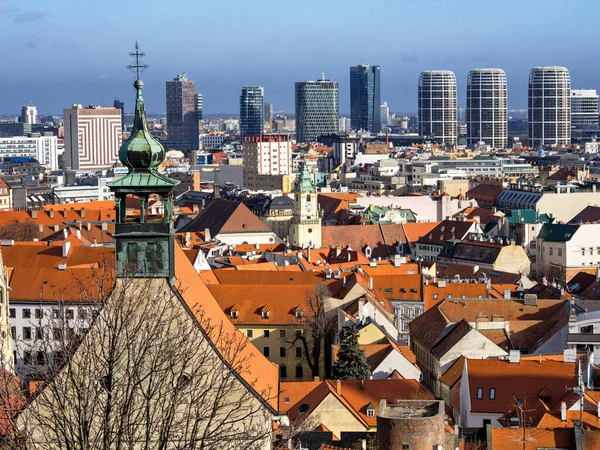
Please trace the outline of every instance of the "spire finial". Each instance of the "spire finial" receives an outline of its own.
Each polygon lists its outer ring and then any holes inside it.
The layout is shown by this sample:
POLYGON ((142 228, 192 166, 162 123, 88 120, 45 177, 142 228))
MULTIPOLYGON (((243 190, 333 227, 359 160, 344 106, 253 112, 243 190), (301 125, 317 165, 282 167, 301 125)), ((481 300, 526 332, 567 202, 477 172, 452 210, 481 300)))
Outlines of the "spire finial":
POLYGON ((134 60, 134 64, 127 65, 127 68, 135 72, 136 74, 136 80, 140 80, 140 75, 143 71, 149 67, 148 65, 143 62, 141 58, 145 57, 145 53, 139 51, 139 45, 136 40, 135 47, 135 52, 130 52, 129 54, 134 60))

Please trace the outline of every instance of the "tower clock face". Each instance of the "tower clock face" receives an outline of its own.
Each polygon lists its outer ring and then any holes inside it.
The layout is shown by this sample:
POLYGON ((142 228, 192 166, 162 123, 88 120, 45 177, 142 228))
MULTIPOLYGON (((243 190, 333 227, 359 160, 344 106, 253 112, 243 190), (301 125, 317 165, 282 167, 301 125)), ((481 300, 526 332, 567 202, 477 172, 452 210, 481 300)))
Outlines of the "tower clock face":
POLYGON ((309 210, 313 209, 312 208, 312 203, 309 201, 305 203, 305 208, 309 210))

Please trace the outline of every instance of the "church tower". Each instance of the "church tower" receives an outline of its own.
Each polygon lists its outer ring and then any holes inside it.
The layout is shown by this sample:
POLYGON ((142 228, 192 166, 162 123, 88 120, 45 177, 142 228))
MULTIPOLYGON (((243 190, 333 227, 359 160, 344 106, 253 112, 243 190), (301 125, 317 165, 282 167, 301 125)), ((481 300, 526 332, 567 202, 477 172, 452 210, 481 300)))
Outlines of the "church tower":
POLYGON ((117 261, 117 277, 159 277, 174 280, 174 230, 172 218, 173 204, 173 189, 179 182, 159 172, 158 168, 165 159, 165 151, 161 144, 152 137, 148 129, 144 104, 142 96, 143 83, 139 77, 141 71, 147 67, 139 60, 145 54, 140 52, 136 42, 136 51, 130 54, 135 58, 135 64, 128 66, 138 73, 133 87, 137 90, 134 123, 131 135, 119 150, 119 159, 128 169, 128 174, 108 185, 115 195, 117 216, 115 230, 117 261), (126 198, 138 197, 140 205, 139 214, 127 215, 126 198), (148 204, 152 200, 162 201, 163 214, 152 214, 148 204))
POLYGON ((321 215, 317 199, 317 192, 307 168, 305 164, 295 188, 295 201, 293 217, 290 224, 289 233, 289 243, 294 247, 305 248, 309 246, 313 248, 320 248, 321 244, 321 215))

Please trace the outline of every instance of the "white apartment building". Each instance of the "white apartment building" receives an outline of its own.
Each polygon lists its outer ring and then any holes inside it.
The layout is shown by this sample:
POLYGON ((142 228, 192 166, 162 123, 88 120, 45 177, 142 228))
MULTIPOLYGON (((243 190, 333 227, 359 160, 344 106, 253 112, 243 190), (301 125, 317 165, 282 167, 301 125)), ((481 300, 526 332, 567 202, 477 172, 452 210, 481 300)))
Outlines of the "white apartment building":
POLYGON ((572 225, 564 224, 544 224, 536 239, 537 254, 536 263, 536 275, 538 279, 545 277, 549 280, 553 278, 567 283, 574 275, 583 270, 593 270, 600 265, 600 224, 592 224, 572 225))
POLYGON ((264 134, 255 136, 247 136, 242 145, 244 157, 244 187, 251 189, 259 189, 267 187, 272 183, 267 181, 269 177, 281 177, 292 174, 292 160, 291 147, 288 134, 264 134))
POLYGON ((111 191, 108 186, 57 186, 52 189, 58 203, 71 203, 110 200, 114 199, 114 195, 111 191))
POLYGON ((5 157, 22 158, 24 157, 36 159, 40 164, 54 170, 58 170, 58 141, 56 136, 43 136, 41 137, 14 137, 0 138, 0 157, 5 157))
POLYGON ((202 134, 201 137, 201 148, 220 148, 223 144, 225 140, 225 134, 202 134))

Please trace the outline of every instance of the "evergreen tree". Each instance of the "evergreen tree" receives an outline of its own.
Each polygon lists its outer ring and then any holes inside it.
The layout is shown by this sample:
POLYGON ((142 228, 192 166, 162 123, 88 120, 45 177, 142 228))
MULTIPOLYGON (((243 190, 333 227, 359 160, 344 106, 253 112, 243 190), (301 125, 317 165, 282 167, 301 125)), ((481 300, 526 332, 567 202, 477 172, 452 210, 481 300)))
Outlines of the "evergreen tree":
POLYGON ((353 324, 345 333, 342 337, 341 344, 337 356, 337 360, 333 367, 333 378, 340 380, 356 380, 369 379, 371 375, 368 361, 364 352, 360 347, 358 341, 358 331, 353 324))

